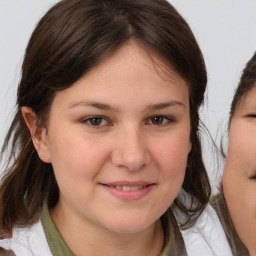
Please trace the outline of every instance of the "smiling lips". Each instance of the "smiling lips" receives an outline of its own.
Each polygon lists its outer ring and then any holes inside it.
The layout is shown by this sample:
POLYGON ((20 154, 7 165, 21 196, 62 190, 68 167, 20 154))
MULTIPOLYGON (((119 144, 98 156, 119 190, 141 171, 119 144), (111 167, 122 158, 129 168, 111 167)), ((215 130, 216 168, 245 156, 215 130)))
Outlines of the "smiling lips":
POLYGON ((133 183, 122 182, 118 182, 116 183, 104 184, 100 184, 113 195, 118 198, 122 200, 138 200, 142 198, 148 194, 156 184, 154 183, 138 182, 131 184, 133 183))
POLYGON ((130 190, 135 191, 141 189, 147 186, 148 185, 142 185, 138 186, 110 186, 110 187, 126 191, 132 191, 130 190))

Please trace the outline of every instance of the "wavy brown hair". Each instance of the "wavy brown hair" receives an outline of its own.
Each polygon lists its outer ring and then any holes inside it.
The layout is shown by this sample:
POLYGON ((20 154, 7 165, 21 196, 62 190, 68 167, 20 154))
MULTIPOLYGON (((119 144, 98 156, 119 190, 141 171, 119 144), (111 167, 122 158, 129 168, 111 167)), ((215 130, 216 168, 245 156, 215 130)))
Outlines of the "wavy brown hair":
POLYGON ((254 54, 248 62, 243 70, 239 83, 235 91, 235 93, 231 104, 229 121, 229 125, 238 107, 242 100, 247 94, 255 85, 256 79, 256 51, 254 54))
MULTIPOLYGON (((211 202, 217 213, 221 222, 225 232, 233 254, 235 256, 249 256, 249 251, 240 239, 235 229, 233 222, 229 213, 226 201, 224 195, 223 187, 221 183, 218 194, 212 198, 211 202)), ((232 121, 232 119, 236 112, 239 106, 242 101, 246 96, 255 86, 256 80, 256 52, 252 57, 247 63, 243 71, 239 82, 234 94, 230 109, 230 112, 228 126, 229 128, 232 121)), ((226 155, 223 149, 223 145, 221 145, 221 153, 224 158, 226 158, 226 155)))
MULTIPOLYGON (((83 76, 109 56, 119 47, 132 38, 143 43, 148 52, 157 56, 187 81, 190 93, 191 142, 192 147, 188 160, 183 189, 191 195, 193 202, 189 208, 176 198, 174 204, 188 216, 187 222, 183 223, 185 228, 193 225, 207 203, 211 192, 208 178, 202 158, 199 125, 200 121, 198 111, 200 106, 203 102, 207 79, 205 64, 201 51, 191 30, 186 22, 176 10, 166 0, 63 0, 50 9, 39 22, 34 31, 27 46, 22 67, 22 76, 18 87, 16 113, 4 142, 2 153, 6 153, 8 161, 0 188, 0 225, 2 229, 10 230, 14 224, 20 226, 26 226, 35 222, 38 218, 43 201, 47 200, 49 207, 55 206, 59 197, 59 190, 51 164, 46 164, 40 160, 33 145, 29 131, 23 119, 21 111, 21 106, 28 106, 35 112, 39 120, 38 125, 45 126, 47 122, 47 117, 54 97, 57 92, 71 86, 83 76)), ((170 208, 165 217, 171 212, 170 208)))

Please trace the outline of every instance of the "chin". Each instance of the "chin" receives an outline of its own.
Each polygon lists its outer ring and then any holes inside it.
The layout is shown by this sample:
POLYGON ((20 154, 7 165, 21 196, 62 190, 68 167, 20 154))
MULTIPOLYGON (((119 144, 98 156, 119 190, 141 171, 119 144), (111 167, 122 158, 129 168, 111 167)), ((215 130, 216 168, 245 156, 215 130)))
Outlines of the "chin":
POLYGON ((135 220, 133 219, 123 219, 122 217, 122 220, 119 220, 115 219, 113 224, 111 225, 107 225, 109 230, 110 230, 113 232, 123 234, 133 234, 142 232, 149 228, 149 227, 155 223, 154 221, 145 221, 145 219, 140 218, 135 220))

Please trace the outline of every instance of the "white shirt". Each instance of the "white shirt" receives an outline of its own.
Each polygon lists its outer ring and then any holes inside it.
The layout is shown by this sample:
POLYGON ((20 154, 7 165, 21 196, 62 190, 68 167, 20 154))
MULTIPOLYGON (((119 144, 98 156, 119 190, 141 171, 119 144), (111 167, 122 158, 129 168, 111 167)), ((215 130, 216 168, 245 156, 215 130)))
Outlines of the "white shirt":
MULTIPOLYGON (((216 213, 210 205, 207 205, 205 209, 198 219, 195 225, 189 229, 185 230, 181 230, 188 256, 232 256, 231 250, 228 243, 222 227, 216 213)), ((8 239, 0 240, 0 246, 8 250, 13 250, 17 256, 52 256, 49 248, 46 239, 41 222, 40 221, 30 227, 26 228, 14 228, 12 238, 8 239)))

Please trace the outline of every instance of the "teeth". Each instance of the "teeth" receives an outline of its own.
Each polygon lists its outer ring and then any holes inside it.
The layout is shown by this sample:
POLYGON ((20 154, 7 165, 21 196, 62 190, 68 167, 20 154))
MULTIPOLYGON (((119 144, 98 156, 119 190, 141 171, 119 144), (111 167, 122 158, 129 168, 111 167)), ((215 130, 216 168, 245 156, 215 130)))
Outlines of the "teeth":
POLYGON ((133 188, 128 186, 124 186, 123 185, 122 190, 127 191, 129 191, 133 188))
POLYGON ((146 187, 144 186, 140 185, 142 186, 112 186, 115 188, 126 191, 134 191, 144 188, 142 187, 146 187))

